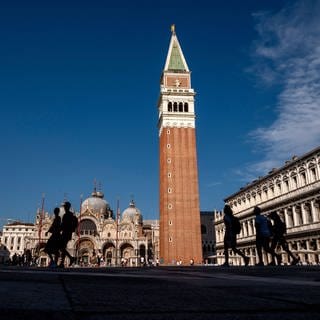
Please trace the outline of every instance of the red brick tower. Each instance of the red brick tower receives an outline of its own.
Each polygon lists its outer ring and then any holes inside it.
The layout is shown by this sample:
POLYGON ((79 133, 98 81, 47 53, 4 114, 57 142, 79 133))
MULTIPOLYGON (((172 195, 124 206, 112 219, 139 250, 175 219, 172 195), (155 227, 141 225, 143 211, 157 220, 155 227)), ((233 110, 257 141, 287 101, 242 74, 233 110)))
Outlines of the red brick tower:
POLYGON ((202 263, 202 255, 200 217, 198 182, 195 124, 194 99, 195 93, 191 86, 191 79, 190 72, 176 35, 174 26, 171 27, 172 34, 166 61, 161 79, 160 94, 158 105, 159 115, 160 163, 160 258, 164 264, 171 264, 182 259, 182 264, 189 264, 191 258, 196 263, 202 263))

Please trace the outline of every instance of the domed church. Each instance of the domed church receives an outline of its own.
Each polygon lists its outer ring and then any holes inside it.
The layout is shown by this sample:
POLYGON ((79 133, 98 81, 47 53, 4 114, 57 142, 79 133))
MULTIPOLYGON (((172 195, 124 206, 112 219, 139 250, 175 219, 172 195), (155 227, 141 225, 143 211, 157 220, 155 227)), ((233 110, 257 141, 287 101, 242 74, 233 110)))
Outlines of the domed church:
MULTIPOLYGON (((120 265, 131 266, 139 266, 142 264, 154 262, 159 256, 159 220, 144 220, 140 211, 136 206, 133 200, 130 201, 129 207, 124 210, 120 216, 119 210, 115 215, 108 202, 104 198, 104 194, 95 188, 90 197, 89 197, 82 202, 80 212, 75 213, 79 222, 77 232, 73 234, 72 240, 68 244, 68 250, 72 255, 76 257, 80 266, 91 266, 95 265, 116 266, 120 265)), ((47 265, 48 261, 48 257, 42 248, 50 235, 46 235, 53 219, 53 215, 45 214, 41 217, 40 210, 37 215, 34 237, 29 242, 30 249, 34 248, 35 254, 39 253, 39 264, 43 266, 47 265)), ((64 210, 61 206, 59 214, 64 215, 64 210)))

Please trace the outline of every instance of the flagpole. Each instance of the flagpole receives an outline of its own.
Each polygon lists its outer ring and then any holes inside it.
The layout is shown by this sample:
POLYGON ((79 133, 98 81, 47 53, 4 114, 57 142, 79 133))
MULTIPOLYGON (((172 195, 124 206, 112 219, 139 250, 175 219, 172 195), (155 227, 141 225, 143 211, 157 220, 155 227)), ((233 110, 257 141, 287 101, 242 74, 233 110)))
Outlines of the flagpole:
POLYGON ((42 202, 40 215, 39 220, 39 229, 38 233, 39 239, 39 256, 40 254, 41 238, 42 228, 42 224, 44 216, 44 206, 45 196, 43 192, 42 197, 42 202))
POLYGON ((81 232, 80 228, 82 211, 82 204, 83 196, 81 193, 80 198, 80 202, 79 219, 77 231, 78 238, 77 249, 77 262, 79 265, 79 252, 80 244, 81 232))
POLYGON ((117 205, 116 222, 116 257, 115 264, 116 266, 120 265, 118 263, 118 248, 119 232, 119 224, 120 212, 119 201, 119 197, 117 200, 117 205))

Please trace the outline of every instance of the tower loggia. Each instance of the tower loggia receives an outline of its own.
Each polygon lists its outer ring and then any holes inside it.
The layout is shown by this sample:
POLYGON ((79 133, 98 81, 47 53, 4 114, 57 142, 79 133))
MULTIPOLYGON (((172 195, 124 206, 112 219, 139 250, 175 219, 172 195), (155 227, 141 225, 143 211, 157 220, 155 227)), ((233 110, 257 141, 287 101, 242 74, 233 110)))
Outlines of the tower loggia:
POLYGON ((196 141, 194 99, 195 93, 191 85, 191 74, 177 38, 174 26, 172 26, 172 34, 164 69, 162 73, 160 87, 160 95, 158 103, 159 117, 158 126, 159 130, 160 182, 160 259, 165 264, 171 264, 181 260, 185 265, 192 259, 197 263, 202 263, 201 233, 199 199, 196 141))

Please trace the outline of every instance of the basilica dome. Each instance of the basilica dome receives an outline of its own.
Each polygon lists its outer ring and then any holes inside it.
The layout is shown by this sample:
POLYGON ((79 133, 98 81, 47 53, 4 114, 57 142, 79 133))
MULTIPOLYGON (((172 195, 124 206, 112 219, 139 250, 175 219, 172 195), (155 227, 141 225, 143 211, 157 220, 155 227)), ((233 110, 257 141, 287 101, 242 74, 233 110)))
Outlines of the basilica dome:
POLYGON ((124 210, 122 214, 122 218, 125 220, 125 219, 133 221, 136 221, 140 223, 142 222, 142 216, 140 211, 135 205, 134 201, 131 201, 128 208, 124 210))
POLYGON ((94 213, 106 215, 109 208, 109 206, 108 202, 104 199, 103 200, 104 194, 100 191, 97 192, 94 190, 91 195, 92 196, 83 201, 82 205, 81 206, 81 211, 84 212, 88 210, 94 213))

